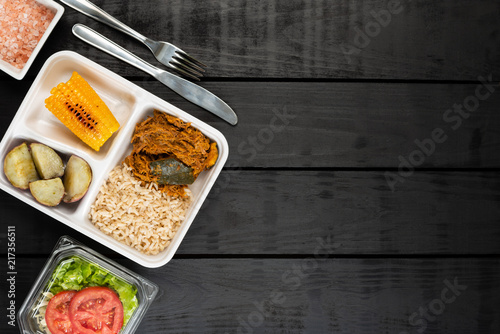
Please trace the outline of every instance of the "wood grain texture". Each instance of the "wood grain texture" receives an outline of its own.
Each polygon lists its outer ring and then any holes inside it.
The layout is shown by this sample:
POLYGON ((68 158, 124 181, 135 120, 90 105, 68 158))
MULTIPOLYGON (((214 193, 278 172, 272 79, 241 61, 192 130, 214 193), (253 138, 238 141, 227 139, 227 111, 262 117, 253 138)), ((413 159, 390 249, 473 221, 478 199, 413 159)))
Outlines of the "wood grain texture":
MULTIPOLYGON (((137 333, 329 333, 417 333, 420 329, 428 333, 473 333, 496 334, 500 329, 496 307, 500 301, 500 263, 498 259, 320 259, 311 257, 302 259, 252 259, 174 260, 165 267, 158 269, 146 269, 126 261, 120 261, 132 270, 149 278, 160 286, 162 293, 153 304, 139 328, 137 333)), ((46 259, 19 259, 16 302, 21 304, 46 259)), ((4 320, 0 325, 0 332, 5 333, 8 329, 4 320)), ((0 300, 0 307, 5 310, 5 299, 0 300)))
MULTIPOLYGON (((410 254, 500 254, 500 206, 500 182, 498 173, 444 172, 417 172, 391 192, 385 180, 384 172, 244 171, 225 171, 221 175, 178 250, 179 256, 232 255, 269 255, 314 254, 318 245, 318 237, 332 240, 334 254, 355 254, 359 255, 388 254, 399 255, 410 254)), ((18 254, 48 254, 61 234, 65 234, 84 239, 102 252, 111 255, 115 253, 5 193, 0 193, 0 215, 10 224, 16 225, 19 241, 18 254)), ((0 232, 0 250, 6 250, 5 239, 0 232)), ((319 253, 328 253, 329 249, 318 249, 319 253)))
MULTIPOLYGON (((380 14, 391 9, 390 0, 365 1, 293 0, 257 0, 211 1, 181 0, 111 1, 95 0, 94 2, 115 17, 149 37, 172 42, 209 65, 208 77, 315 78, 453 80, 476 80, 477 76, 486 72, 494 75, 498 81, 500 73, 500 37, 499 28, 500 4, 496 0, 423 1, 401 1, 390 16, 380 14), (377 23, 376 16, 383 24, 377 23)), ((67 7, 66 12, 57 27, 58 37, 49 39, 41 55, 43 57, 62 49, 73 49, 83 54, 98 57, 105 66, 122 75, 136 75, 138 71, 85 44, 70 33, 74 23, 83 23, 96 29, 146 60, 157 63, 151 53, 137 42, 67 7)))
MULTIPOLYGON (((68 8, 23 81, 17 81, 0 72, 0 134, 4 133, 45 60, 59 50, 74 50, 222 131, 230 145, 229 160, 172 261, 162 268, 146 269, 5 193, 0 191, 0 252, 6 261, 7 225, 16 225, 16 305, 18 309, 60 235, 69 235, 157 283, 163 289, 136 333, 388 333, 393 334, 436 333, 500 333, 499 301, 500 259, 500 112, 500 2, 493 0, 401 1, 401 11, 384 17, 391 1, 267 0, 201 1, 192 0, 90 0, 146 36, 172 42, 208 64, 207 78, 199 84, 229 102, 241 120, 236 128, 188 102, 142 72, 82 42, 70 33, 74 23, 86 24, 151 63, 158 65, 151 53, 137 41, 68 8), (479 93, 484 94, 475 112, 447 112, 456 105, 474 102, 479 93), (442 129, 443 143, 430 143, 434 129, 442 129), (402 166, 403 160, 415 161, 416 172, 402 166), (481 78, 490 78, 492 85, 478 88, 481 78), (385 176, 397 177, 393 192, 385 176), (462 288, 449 289, 455 283, 462 288)), ((6 262, 0 286, 0 309, 7 310, 6 262)), ((5 317, 0 323, 0 333, 18 333, 18 328, 9 328, 5 317)))
POLYGON ((215 117, 166 90, 162 85, 152 81, 137 83, 148 90, 198 117, 221 130, 230 143, 230 155, 227 166, 240 167, 325 167, 348 168, 399 167, 401 163, 400 156, 405 160, 415 159, 414 151, 425 151, 416 142, 434 142, 433 147, 429 146, 423 159, 416 162, 414 167, 448 167, 455 168, 500 166, 500 115, 497 110, 500 103, 500 85, 490 86, 493 91, 471 114, 463 107, 466 119, 454 111, 456 106, 460 106, 474 98, 478 87, 486 89, 478 84, 455 85, 441 84, 359 83, 271 83, 267 82, 235 83, 201 83, 224 98, 234 109, 239 117, 239 123, 235 128, 223 123, 215 117), (442 129, 444 142, 435 142, 433 136, 434 129, 442 129))
MULTIPOLYGON (((132 82, 220 130, 228 140, 230 154, 227 165, 231 167, 318 168, 398 168, 404 160, 416 161, 415 167, 441 168, 500 167, 500 114, 497 109, 500 104, 500 86, 490 86, 493 91, 472 113, 463 108, 464 116, 453 111, 455 105, 461 105, 476 94, 476 88, 480 87, 480 93, 487 93, 486 88, 478 84, 415 84, 381 83, 218 82, 203 82, 203 86, 225 99, 239 115, 239 125, 233 127, 206 111, 190 103, 168 89, 157 81, 146 79, 132 82), (446 139, 442 144, 433 140, 433 131, 437 128, 442 129, 446 139), (415 142, 434 142, 433 147, 422 144, 426 149, 415 142), (421 161, 414 153, 425 152, 421 161)), ((0 100, 5 101, 0 118, 0 131, 5 132, 22 100, 19 96, 30 88, 25 82, 5 85, 5 90, 0 91, 0 100)))

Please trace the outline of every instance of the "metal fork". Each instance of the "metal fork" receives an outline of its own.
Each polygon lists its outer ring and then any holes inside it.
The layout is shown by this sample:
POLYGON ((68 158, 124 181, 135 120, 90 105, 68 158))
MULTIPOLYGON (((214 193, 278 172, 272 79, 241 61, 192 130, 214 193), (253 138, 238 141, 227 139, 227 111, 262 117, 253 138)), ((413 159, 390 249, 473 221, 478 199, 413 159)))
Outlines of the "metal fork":
POLYGON ((92 3, 86 0, 61 0, 61 2, 78 11, 98 21, 106 24, 140 41, 148 47, 154 55, 158 61, 173 70, 182 75, 190 78, 196 80, 203 76, 204 68, 206 65, 192 57, 182 50, 174 45, 166 42, 153 40, 142 35, 113 17, 92 3))

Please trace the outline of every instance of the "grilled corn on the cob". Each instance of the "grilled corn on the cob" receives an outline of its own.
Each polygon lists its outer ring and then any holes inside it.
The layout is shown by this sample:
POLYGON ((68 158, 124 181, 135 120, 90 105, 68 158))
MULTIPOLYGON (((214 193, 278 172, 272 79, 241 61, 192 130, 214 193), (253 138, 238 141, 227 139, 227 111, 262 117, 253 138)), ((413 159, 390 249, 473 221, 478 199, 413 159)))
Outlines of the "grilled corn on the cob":
POLYGON ((73 72, 72 76, 68 82, 59 84, 51 90, 51 96, 45 100, 46 108, 50 111, 67 127, 84 142, 98 152, 101 147, 111 136, 119 128, 119 124, 107 106, 90 85, 77 72, 73 72))

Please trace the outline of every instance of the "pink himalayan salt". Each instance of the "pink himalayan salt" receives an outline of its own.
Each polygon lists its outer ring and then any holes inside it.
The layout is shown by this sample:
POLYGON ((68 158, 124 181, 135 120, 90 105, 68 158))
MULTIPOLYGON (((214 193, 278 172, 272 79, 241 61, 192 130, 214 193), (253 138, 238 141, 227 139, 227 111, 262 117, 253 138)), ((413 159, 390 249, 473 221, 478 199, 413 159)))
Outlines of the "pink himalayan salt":
POLYGON ((0 59, 10 64, 19 69, 23 68, 33 51, 54 17, 55 13, 51 10, 33 0, 0 0, 0 59))

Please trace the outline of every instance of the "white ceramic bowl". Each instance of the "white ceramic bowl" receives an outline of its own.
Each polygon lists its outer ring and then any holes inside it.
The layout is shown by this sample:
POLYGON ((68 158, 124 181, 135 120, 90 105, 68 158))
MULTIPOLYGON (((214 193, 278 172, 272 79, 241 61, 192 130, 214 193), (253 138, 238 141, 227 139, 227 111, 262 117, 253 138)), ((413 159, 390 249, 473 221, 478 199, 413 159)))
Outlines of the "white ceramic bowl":
MULTIPOLYGON (((34 0, 37 2, 50 9, 56 13, 54 17, 30 56, 27 62, 21 70, 4 61, 0 59, 0 70, 8 74, 18 80, 23 79, 43 45, 59 20, 64 12, 64 7, 54 1, 50 0, 34 0)), ((17 1, 15 0, 6 0, 9 1, 17 1)))
POLYGON ((173 256, 198 212, 228 158, 228 144, 224 136, 219 131, 114 73, 78 54, 70 51, 62 51, 51 56, 44 65, 22 103, 0 144, 0 155, 2 163, 6 155, 10 150, 24 141, 31 142, 38 142, 48 145, 64 156, 75 154, 86 160, 91 166, 93 173, 93 179, 90 187, 83 199, 75 203, 62 203, 55 207, 48 207, 36 202, 28 190, 18 189, 12 186, 3 173, 0 173, 0 188, 48 215, 64 223, 89 237, 98 241, 119 253, 146 267, 158 267, 167 263, 173 256), (130 142, 136 123, 153 114, 153 109, 158 109, 192 124, 218 145, 219 157, 215 165, 210 169, 201 173, 194 183, 189 186, 193 196, 193 200, 183 222, 169 246, 157 255, 146 255, 133 248, 118 241, 98 230, 88 219, 88 214, 101 186, 105 181, 111 169, 120 164, 133 148, 130 142), (108 106, 120 124, 120 128, 101 148, 99 152, 94 151, 75 136, 49 111, 45 107, 44 101, 50 94, 51 88, 62 82, 67 82, 75 70, 86 79, 108 106))

